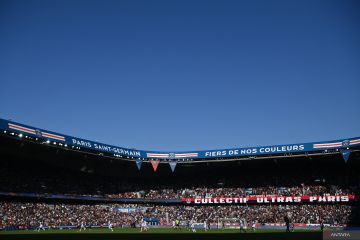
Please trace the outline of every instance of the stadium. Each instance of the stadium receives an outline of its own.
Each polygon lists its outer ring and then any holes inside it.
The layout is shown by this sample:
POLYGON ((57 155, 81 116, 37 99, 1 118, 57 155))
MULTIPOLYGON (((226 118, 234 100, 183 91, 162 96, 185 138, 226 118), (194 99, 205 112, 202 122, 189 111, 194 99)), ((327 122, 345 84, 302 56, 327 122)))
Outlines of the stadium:
MULTIPOLYGON (((215 236, 211 233, 245 235, 248 240, 263 233, 286 234, 292 239, 296 239, 297 234, 310 234, 312 239, 322 239, 323 232, 338 229, 351 229, 360 225, 359 204, 358 200, 360 177, 360 136, 329 141, 271 146, 242 147, 234 149, 176 152, 149 151, 119 147, 71 136, 0 118, 1 163, 0 186, 0 237, 34 236, 38 239, 45 235, 62 233, 68 239, 72 236, 90 236, 98 234, 114 235, 123 234, 133 234, 134 239, 152 234, 186 234, 190 236, 215 236)), ((279 235, 262 235, 262 239, 274 238, 279 235)))

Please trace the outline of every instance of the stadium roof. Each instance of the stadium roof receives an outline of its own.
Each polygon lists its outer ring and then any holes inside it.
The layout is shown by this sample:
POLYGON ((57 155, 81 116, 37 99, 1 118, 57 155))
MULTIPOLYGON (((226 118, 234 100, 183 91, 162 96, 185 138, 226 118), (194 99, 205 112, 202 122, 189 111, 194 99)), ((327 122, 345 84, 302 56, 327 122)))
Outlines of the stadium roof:
POLYGON ((287 157, 311 154, 311 155, 330 153, 328 154, 339 153, 343 149, 354 149, 360 147, 360 137, 347 138, 329 141, 305 143, 289 144, 267 146, 243 147, 228 149, 196 151, 178 152, 171 152, 149 151, 125 148, 97 142, 67 135, 7 120, 0 119, 0 128, 4 134, 16 136, 30 140, 39 141, 42 143, 55 145, 58 147, 69 148, 78 151, 82 151, 124 159, 131 160, 139 159, 144 160, 156 159, 169 161, 172 160, 180 160, 187 161, 192 160, 197 162, 211 160, 219 160, 224 161, 228 160, 251 159, 256 158, 287 157))

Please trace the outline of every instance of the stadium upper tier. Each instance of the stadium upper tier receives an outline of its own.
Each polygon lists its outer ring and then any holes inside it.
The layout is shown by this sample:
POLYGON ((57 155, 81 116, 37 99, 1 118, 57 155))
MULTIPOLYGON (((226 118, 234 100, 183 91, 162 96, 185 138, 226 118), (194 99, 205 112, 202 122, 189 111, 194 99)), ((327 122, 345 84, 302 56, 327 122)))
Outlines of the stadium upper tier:
POLYGON ((360 137, 355 137, 330 141, 277 145, 269 146, 243 147, 228 149, 176 152, 171 152, 149 151, 125 148, 97 142, 50 131, 7 120, 0 119, 0 128, 3 134, 15 136, 31 141, 38 141, 42 143, 54 145, 61 147, 73 149, 79 151, 83 151, 96 153, 123 159, 134 159, 149 160, 153 159, 166 160, 192 160, 201 161, 221 159, 223 160, 228 159, 258 158, 276 156, 276 157, 283 156, 287 157, 293 155, 298 156, 298 155, 322 153, 329 151, 340 153, 341 150, 348 149, 355 149, 360 147, 360 137))

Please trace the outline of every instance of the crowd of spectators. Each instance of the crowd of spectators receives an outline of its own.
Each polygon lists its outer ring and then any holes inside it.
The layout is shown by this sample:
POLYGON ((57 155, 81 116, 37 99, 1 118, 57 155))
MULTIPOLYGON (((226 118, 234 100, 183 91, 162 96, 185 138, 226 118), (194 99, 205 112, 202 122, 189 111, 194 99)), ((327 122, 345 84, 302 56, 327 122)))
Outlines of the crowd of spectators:
POLYGON ((78 226, 83 223, 89 226, 102 226, 106 225, 110 222, 117 226, 129 226, 133 223, 138 224, 144 218, 158 218, 161 225, 171 225, 171 222, 178 218, 184 224, 190 221, 201 222, 207 221, 211 224, 217 224, 220 219, 228 218, 245 219, 248 223, 255 222, 260 224, 273 223, 283 223, 284 216, 289 215, 293 223, 318 224, 321 222, 328 224, 347 224, 353 207, 346 205, 273 205, 261 206, 257 205, 241 206, 237 205, 217 206, 189 206, 181 205, 177 206, 159 205, 131 205, 127 204, 93 205, 65 204, 29 203, 0 202, 0 228, 22 228, 28 229, 37 228, 41 223, 48 227, 56 228, 60 226, 78 226), (128 209, 130 208, 134 210, 129 212, 119 211, 119 209, 128 209))
POLYGON ((62 194, 76 196, 98 196, 112 198, 132 198, 155 199, 180 199, 186 197, 219 197, 223 196, 230 197, 234 197, 254 195, 294 195, 298 196, 303 195, 325 195, 356 194, 358 189, 356 185, 337 185, 331 184, 322 179, 317 179, 317 181, 309 181, 310 178, 301 179, 277 177, 277 180, 272 180, 270 176, 257 182, 253 179, 241 178, 228 179, 206 178, 202 181, 193 179, 174 181, 159 181, 155 182, 151 181, 128 179, 119 179, 110 177, 93 175, 87 173, 66 171, 59 169, 52 171, 48 170, 39 172, 29 171, 22 169, 17 169, 6 167, 0 167, 0 192, 30 193, 45 194, 62 194))
MULTIPOLYGON (((0 192, 8 194, 4 200, 0 199, 0 228, 37 228, 41 222, 48 227, 71 226, 77 227, 82 223, 93 226, 102 226, 110 222, 117 226, 128 226, 139 223, 143 218, 157 218, 161 224, 169 224, 177 218, 184 224, 189 221, 202 222, 207 221, 211 224, 216 224, 221 219, 226 218, 245 219, 248 223, 255 222, 260 224, 271 223, 283 223, 285 215, 289 215, 293 223, 301 223, 318 224, 322 222, 329 224, 346 224, 351 220, 355 207, 349 205, 335 204, 257 205, 232 205, 210 206, 175 205, 155 205, 154 201, 150 204, 131 205, 119 204, 93 204, 83 202, 76 204, 69 204, 62 198, 57 199, 58 203, 37 203, 31 202, 27 199, 20 199, 24 202, 12 202, 8 199, 19 193, 26 193, 52 195, 60 194, 72 196, 85 196, 115 198, 157 199, 164 200, 198 197, 203 198, 228 197, 241 197, 255 195, 267 196, 272 195, 282 196, 321 195, 332 195, 351 194, 358 195, 359 178, 357 172, 353 181, 351 175, 342 176, 336 173, 336 179, 328 175, 314 175, 310 172, 302 171, 298 174, 293 176, 297 172, 286 172, 279 174, 263 171, 255 177, 234 173, 227 176, 214 174, 166 178, 154 178, 150 181, 140 176, 132 178, 113 177, 51 167, 43 165, 32 167, 32 165, 17 167, 17 164, 7 163, 3 161, 0 165, 0 192), (118 210, 127 208, 134 209, 128 212, 118 210)), ((36 201, 42 201, 41 197, 36 201)))
POLYGON ((215 187, 211 188, 207 187, 199 187, 176 189, 170 189, 166 188, 162 189, 153 189, 145 191, 145 190, 134 192, 127 192, 115 194, 106 194, 106 197, 113 198, 133 198, 156 199, 176 199, 196 197, 206 198, 223 197, 235 197, 256 195, 267 196, 273 195, 282 196, 298 196, 307 195, 316 196, 331 195, 354 194, 356 190, 356 187, 350 187, 346 189, 342 189, 335 185, 309 185, 301 184, 300 186, 284 187, 277 186, 259 187, 251 187, 247 188, 241 187, 234 188, 220 187, 215 187))

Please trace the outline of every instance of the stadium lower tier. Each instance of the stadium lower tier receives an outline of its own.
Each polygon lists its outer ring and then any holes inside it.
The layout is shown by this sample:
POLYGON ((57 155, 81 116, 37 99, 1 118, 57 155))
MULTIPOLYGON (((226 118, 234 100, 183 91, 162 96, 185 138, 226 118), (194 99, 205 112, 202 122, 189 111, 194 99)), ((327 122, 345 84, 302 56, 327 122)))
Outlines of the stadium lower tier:
POLYGON ((350 205, 281 205, 259 206, 255 205, 247 206, 240 206, 236 205, 226 206, 181 206, 134 204, 109 204, 93 205, 71 204, 55 203, 51 204, 47 203, 17 202, 0 202, 0 229, 6 230, 23 229, 36 229, 41 225, 47 228, 78 227, 82 224, 88 226, 107 226, 110 222, 114 227, 135 226, 139 226, 140 222, 144 220, 151 225, 172 226, 175 221, 179 220, 181 225, 186 226, 191 222, 202 223, 206 222, 212 226, 217 226, 225 219, 230 219, 238 223, 240 220, 250 226, 254 224, 258 226, 276 224, 284 224, 284 220, 285 216, 289 217, 291 223, 298 224, 318 224, 322 223, 332 225, 336 225, 349 226, 357 222, 358 212, 358 208, 350 205))
POLYGON ((134 162, 124 161, 110 161, 76 153, 55 151, 46 147, 39 149, 21 142, 9 142, 0 140, 0 189, 0 193, 15 194, 31 193, 36 194, 76 196, 82 197, 89 196, 115 199, 119 198, 144 199, 181 200, 183 198, 195 198, 236 197, 256 195, 299 196, 307 195, 311 196, 338 195, 348 194, 358 196, 360 183, 360 152, 352 153, 352 161, 345 163, 341 156, 325 156, 271 160, 231 162, 212 162, 192 164, 179 163, 175 172, 161 172, 161 165, 155 173, 150 165, 142 167, 140 172, 134 162))
POLYGON ((235 197, 257 195, 300 196, 305 195, 319 196, 330 195, 341 195, 345 194, 358 195, 360 179, 357 172, 352 174, 333 173, 329 170, 321 174, 316 174, 311 171, 304 171, 300 174, 287 169, 283 171, 276 169, 260 175, 256 172, 228 174, 224 176, 215 173, 210 176, 198 174, 166 178, 155 178, 149 179, 140 177, 134 178, 111 177, 86 173, 79 171, 66 170, 39 163, 35 165, 16 161, 2 160, 0 164, 0 193, 13 193, 22 194, 26 193, 41 194, 61 194, 69 196, 90 196, 117 199, 115 198, 179 200, 183 198, 192 198, 199 197, 203 198, 228 197, 235 197), (282 172, 276 174, 276 170, 282 172))

